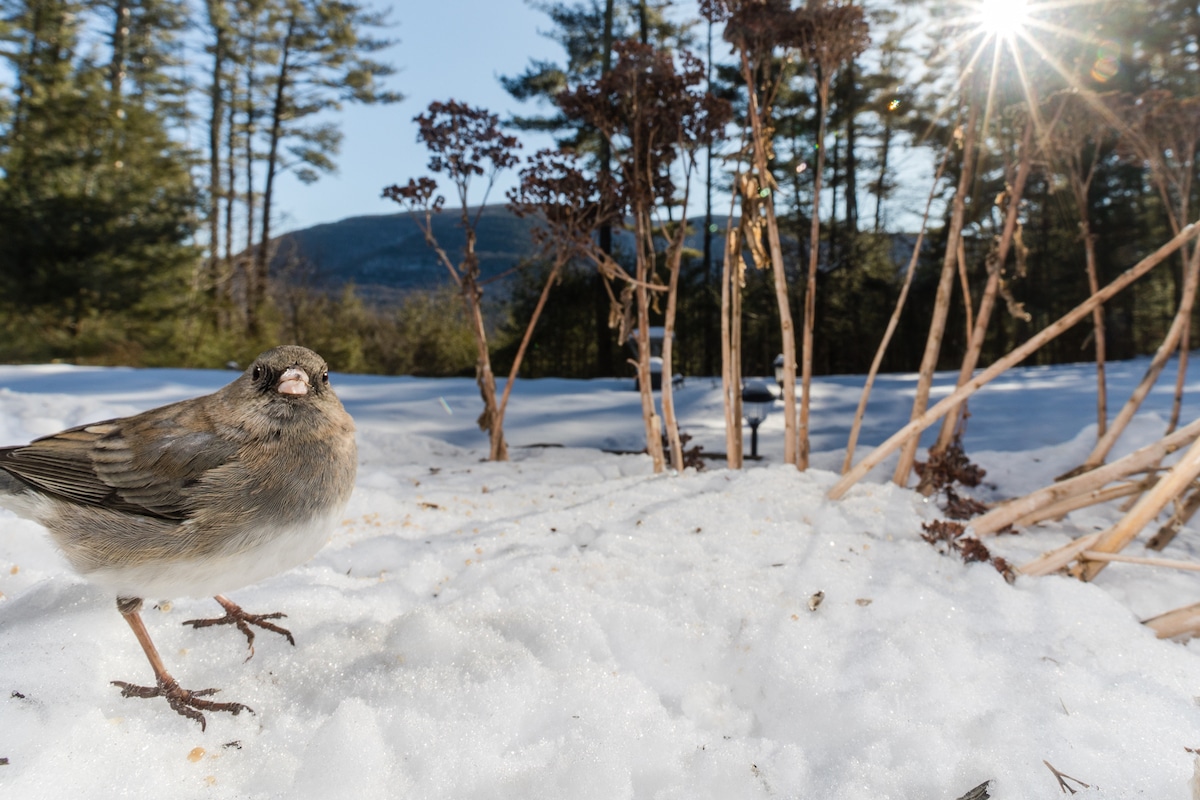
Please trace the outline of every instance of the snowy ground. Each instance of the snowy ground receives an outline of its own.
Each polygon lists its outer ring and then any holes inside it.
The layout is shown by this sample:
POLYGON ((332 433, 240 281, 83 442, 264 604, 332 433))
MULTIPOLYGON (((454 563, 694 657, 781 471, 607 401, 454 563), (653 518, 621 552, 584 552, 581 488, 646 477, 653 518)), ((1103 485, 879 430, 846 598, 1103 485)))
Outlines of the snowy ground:
MULTIPOLYGON (((188 688, 222 687, 220 697, 250 704, 254 716, 209 714, 207 733, 157 700, 123 700, 109 680, 150 681, 149 667, 110 599, 70 573, 38 527, 0 511, 0 759, 0 798, 298 798, 811 798, 815 800, 955 800, 986 780, 996 800, 1059 797, 1062 790, 1043 760, 1091 787, 1072 784, 1082 797, 1192 800, 1193 748, 1200 748, 1200 645, 1158 641, 1138 620, 1200 599, 1200 575, 1113 564, 1091 586, 1056 576, 1007 584, 989 565, 964 565, 920 540, 921 522, 942 518, 935 504, 886 482, 890 461, 841 501, 828 501, 862 378, 822 379, 815 387, 814 469, 802 474, 780 464, 782 419, 775 413, 759 432, 765 460, 733 473, 714 460, 703 472, 653 477, 646 457, 605 453, 643 447, 637 396, 627 381, 533 381, 518 383, 509 409, 510 464, 483 463, 486 440, 473 426, 479 403, 471 381, 335 376, 336 386, 358 423, 361 461, 357 488, 344 522, 313 562, 234 596, 250 611, 286 611, 297 647, 263 632, 250 662, 235 630, 183 628, 180 621, 217 611, 212 600, 176 597, 145 617, 172 673, 188 688)), ((989 474, 979 499, 991 500, 1040 487, 1082 460, 1095 438, 1092 370, 1072 366, 1018 370, 973 400, 966 450, 989 474)), ((0 446, 211 390, 233 378, 230 373, 0 366, 0 446)), ((1118 518, 1116 509, 1103 507, 988 544, 1016 563, 1118 518)), ((682 428, 709 452, 724 450, 718 388, 710 379, 690 379, 678 395, 682 428)), ((916 380, 908 375, 881 378, 858 455, 894 431, 907 416, 916 380)), ((1170 401, 1169 376, 1118 448, 1118 456, 1161 435, 1170 401)), ((1147 365, 1145 360, 1111 365, 1113 406, 1122 403, 1147 365)), ((1198 558, 1200 528, 1192 527, 1164 555, 1198 558)), ((1200 385, 1194 385, 1185 417, 1200 414, 1200 385)))

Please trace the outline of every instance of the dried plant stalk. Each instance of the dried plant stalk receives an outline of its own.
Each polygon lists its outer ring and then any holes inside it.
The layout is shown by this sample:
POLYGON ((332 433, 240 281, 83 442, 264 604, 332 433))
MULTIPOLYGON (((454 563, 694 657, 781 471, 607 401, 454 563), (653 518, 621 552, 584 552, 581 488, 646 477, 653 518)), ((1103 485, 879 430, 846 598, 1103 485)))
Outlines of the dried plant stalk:
POLYGON ((438 182, 428 177, 410 179, 406 185, 393 185, 383 189, 383 195, 404 206, 456 284, 466 312, 476 351, 476 380, 484 407, 476 424, 489 435, 489 460, 507 461, 507 445, 504 437, 482 308, 483 287, 480 278, 479 256, 476 250, 478 224, 499 171, 512 167, 517 163, 516 151, 521 146, 516 138, 501 133, 498 115, 451 100, 447 102, 432 101, 426 112, 413 119, 419 126, 418 138, 430 152, 429 170, 445 174, 456 189, 460 207, 460 223, 466 238, 462 260, 456 265, 436 240, 432 231, 432 214, 441 212, 445 197, 436 194, 438 182), (467 201, 469 188, 476 177, 486 181, 483 201, 472 216, 467 201))
POLYGON ((1192 223, 1185 227, 1178 235, 1111 282, 1103 289, 1031 338, 929 409, 923 415, 911 421, 874 450, 861 462, 840 479, 826 494, 831 499, 838 499, 874 467, 970 395, 1087 316, 1095 306, 1105 302, 1165 259, 1200 231, 1200 223, 1192 223))
MULTIPOLYGON (((969 381, 978 363, 978 359, 983 347, 999 287, 1001 274, 1014 238, 1020 203, 1032 164, 1032 140, 1036 126, 1032 116, 1027 122, 1022 141, 1020 158, 1015 178, 1010 188, 1004 226, 995 251, 988 256, 988 277, 981 299, 975 323, 971 330, 969 344, 963 359, 958 378, 959 387, 969 381)), ((936 451, 944 451, 951 443, 961 415, 961 405, 945 416, 935 447, 936 451)))
MULTIPOLYGON (((933 314, 918 377, 911 418, 915 421, 926 412, 949 311, 956 261, 958 240, 961 236, 965 210, 965 202, 973 181, 978 119, 978 103, 971 103, 968 115, 960 178, 953 201, 950 225, 940 279, 937 289, 933 314)), ((892 479, 897 485, 905 486, 910 475, 919 442, 919 437, 913 437, 905 442, 892 479)))
POLYGON ((813 172, 812 210, 809 237, 809 260, 807 272, 802 337, 801 392, 800 418, 797 430, 797 467, 805 471, 809 465, 811 441, 810 437, 811 387, 813 364, 817 278, 820 248, 820 197, 826 150, 825 143, 831 84, 836 71, 864 50, 869 40, 862 9, 849 3, 810 2, 806 8, 808 24, 800 37, 801 51, 813 72, 816 80, 819 109, 816 168, 813 172))
POLYGON ((784 358, 783 393, 785 424, 785 439, 784 462, 797 465, 797 426, 795 385, 796 371, 796 355, 794 323, 791 313, 786 273, 784 269, 782 248, 774 204, 774 181, 771 175, 768 156, 770 145, 767 132, 771 111, 769 97, 760 104, 759 94, 749 51, 746 47, 739 48, 742 77, 747 87, 748 114, 751 125, 752 157, 754 175, 761 189, 767 191, 763 201, 769 251, 781 329, 781 348, 784 358))
POLYGON ((502 429, 508 401, 535 329, 549 297, 552 288, 557 283, 560 272, 568 257, 561 250, 556 256, 551 270, 548 276, 529 320, 514 358, 497 408, 495 424, 502 429))
MULTIPOLYGON (((672 467, 679 473, 685 468, 681 437, 676 416, 674 398, 674 382, 673 345, 678 303, 678 287, 683 251, 689 226, 685 214, 684 219, 667 234, 668 242, 665 257, 668 269, 667 307, 664 317, 664 337, 662 351, 662 380, 661 397, 664 421, 667 431, 672 467)), ((684 183, 681 200, 682 207, 687 207, 690 194, 692 170, 694 166, 694 159, 690 157, 685 158, 684 183)), ((681 134, 679 145, 681 151, 686 148, 681 134)), ((659 228, 667 233, 669 227, 660 223, 659 228)))
POLYGON ((967 272, 967 262, 964 237, 959 236, 956 252, 956 260, 961 291, 963 298, 965 332, 969 341, 974 326, 973 319, 974 310, 971 295, 969 279, 967 272))
MULTIPOLYGON (((1079 219, 1080 233, 1085 252, 1085 266, 1090 292, 1095 293, 1099 288, 1094 236, 1089 210, 1089 193, 1100 159, 1103 141, 1111 137, 1113 115, 1100 97, 1093 93, 1073 88, 1056 94, 1049 100, 1055 107, 1055 113, 1042 142, 1043 149, 1051 159, 1061 165, 1068 178, 1079 219)), ((1098 306, 1093 312, 1093 335, 1097 376, 1097 436, 1104 437, 1107 425, 1107 393, 1105 372, 1106 344, 1103 308, 1098 306)), ((1178 225, 1174 224, 1173 230, 1178 233, 1178 225)))
POLYGON ((1158 638, 1173 638, 1185 636, 1200 636, 1200 602, 1173 610, 1144 621, 1144 624, 1154 630, 1158 638))
MULTIPOLYGON (((1195 175, 1194 155, 1200 140, 1200 97, 1177 98, 1169 90, 1153 89, 1136 98, 1118 95, 1112 98, 1112 107, 1129 122, 1118 146, 1136 161, 1149 167, 1150 177, 1157 188, 1172 228, 1176 230, 1182 221, 1188 219, 1195 175)), ((1173 403, 1168 432, 1177 425, 1181 409, 1187 366, 1190 334, 1189 321, 1185 319, 1180 337, 1178 369, 1173 403)), ((1184 275, 1190 271, 1188 251, 1181 251, 1184 275)))
POLYGON ((743 464, 742 413, 740 380, 741 372, 741 287, 744 264, 742 259, 739 231, 732 226, 736 193, 731 199, 731 207, 727 222, 722 274, 721 299, 722 316, 721 321, 722 383, 724 402, 727 466, 731 469, 741 469, 743 464))
POLYGON ((1049 486, 1003 504, 972 520, 972 529, 979 536, 994 533, 1039 510, 1068 499, 1101 489, 1109 483, 1146 470, 1158 463, 1167 455, 1187 446, 1200 435, 1200 420, 1195 420, 1187 426, 1162 439, 1145 446, 1123 458, 1089 472, 1054 483, 1049 486))
POLYGON ((1099 489, 1094 489, 1062 500, 1021 517, 1011 523, 1014 528, 1024 528, 1049 519, 1060 519, 1072 511, 1133 495, 1143 491, 1154 481, 1134 481, 1099 489))
POLYGON ((843 475, 850 470, 870 394, 885 354, 896 329, 908 295, 926 231, 930 209, 949 158, 948 150, 939 165, 926 202, 921 224, 906 271, 904 281, 894 309, 890 318, 867 375, 850 432, 842 470, 843 475))
POLYGON ((1100 536, 1102 532, 1095 532, 1078 538, 1063 546, 1043 554, 1032 561, 1018 568, 1017 572, 1024 575, 1035 576, 1040 576, 1054 573, 1064 568, 1076 559, 1080 553, 1091 548, 1100 536))
POLYGON ((1094 468, 1102 463, 1153 387, 1170 357, 1178 347, 1189 320, 1200 281, 1200 247, 1194 248, 1189 263, 1183 294, 1177 313, 1167 334, 1157 350, 1141 381, 1104 435, 1100 439, 1083 464, 1075 471, 1080 471, 1094 468))
MULTIPOLYGON (((1096 550, 1107 553, 1116 553, 1129 544, 1167 505, 1180 496, 1200 474, 1200 438, 1189 447, 1179 462, 1175 464, 1151 490, 1145 494, 1125 516, 1102 535, 1095 545, 1096 550)), ((1105 566, 1104 562, 1090 561, 1077 570, 1077 576, 1086 581, 1094 578, 1105 566)))
POLYGON ((1200 509, 1200 488, 1192 487, 1190 494, 1178 508, 1170 521, 1162 526, 1156 534, 1147 544, 1147 548, 1161 552, 1173 540, 1178 533, 1200 509))
POLYGON ((653 395, 652 376, 650 364, 650 311, 651 299, 645 284, 650 280, 655 258, 652 249, 653 237, 648 211, 644 207, 635 209, 634 219, 637 244, 635 260, 638 284, 635 288, 637 329, 637 357, 634 362, 641 402, 648 453, 652 460, 653 470, 656 474, 664 471, 665 457, 662 439, 662 422, 657 412, 653 395))
POLYGON ((1083 561, 1117 562, 1151 566, 1163 567, 1188 571, 1200 571, 1200 563, 1180 560, 1151 557, 1139 557, 1088 549, 1079 554, 1079 558, 1083 561))

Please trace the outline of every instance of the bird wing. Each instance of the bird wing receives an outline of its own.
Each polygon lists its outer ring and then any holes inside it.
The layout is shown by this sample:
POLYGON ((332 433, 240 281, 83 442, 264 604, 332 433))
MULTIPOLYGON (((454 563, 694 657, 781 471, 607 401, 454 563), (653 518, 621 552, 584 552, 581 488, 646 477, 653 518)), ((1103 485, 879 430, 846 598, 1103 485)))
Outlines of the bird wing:
POLYGON ((237 444, 218 435, 201 410, 185 401, 130 417, 86 425, 35 440, 28 445, 0 449, 0 467, 37 489, 72 502, 165 519, 182 520, 190 516, 189 489, 209 472, 237 458, 237 444))

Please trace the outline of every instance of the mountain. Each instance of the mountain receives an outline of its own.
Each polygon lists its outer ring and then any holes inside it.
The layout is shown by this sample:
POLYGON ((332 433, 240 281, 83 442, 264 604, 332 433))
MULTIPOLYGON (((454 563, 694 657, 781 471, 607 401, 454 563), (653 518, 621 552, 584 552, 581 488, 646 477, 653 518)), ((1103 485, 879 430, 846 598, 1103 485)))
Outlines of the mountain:
MULTIPOLYGON (((357 216, 288 233, 278 237, 271 268, 273 274, 307 282, 311 287, 333 291, 350 282, 363 289, 363 297, 385 300, 415 289, 426 289, 449 284, 450 275, 426 242, 418 224, 406 213, 357 216)), ((530 234, 533 221, 519 218, 502 205, 484 206, 477 228, 477 251, 484 280, 500 275, 536 253, 530 234)), ((458 213, 444 211, 433 216, 433 234, 451 259, 459 259, 466 244, 458 213)))
MULTIPOLYGON (((421 230, 407 213, 394 214, 357 216, 280 235, 271 267, 273 275, 332 292, 351 282, 361 289, 363 297, 385 303, 409 291, 449 285, 451 276, 425 241, 421 230)), ((518 217, 502 205, 484 205, 477 229, 477 247, 483 280, 497 278, 538 253, 530 233, 535 221, 518 217)), ((466 240, 457 212, 445 211, 433 217, 433 235, 452 260, 460 259, 466 240)), ((901 269, 907 263, 915 237, 910 234, 893 234, 891 248, 892 261, 901 269)), ((714 216, 716 231, 712 243, 713 260, 719 264, 723 253, 726 216, 714 216)), ((686 245, 698 252, 703 246, 703 217, 694 217, 686 245)), ((624 229, 613 232, 617 251, 629 253, 633 251, 633 235, 624 229)), ((489 296, 504 296, 503 282, 488 287, 489 296)), ((795 240, 785 236, 785 252, 797 253, 795 240)), ((791 262, 799 270, 805 257, 791 262)))

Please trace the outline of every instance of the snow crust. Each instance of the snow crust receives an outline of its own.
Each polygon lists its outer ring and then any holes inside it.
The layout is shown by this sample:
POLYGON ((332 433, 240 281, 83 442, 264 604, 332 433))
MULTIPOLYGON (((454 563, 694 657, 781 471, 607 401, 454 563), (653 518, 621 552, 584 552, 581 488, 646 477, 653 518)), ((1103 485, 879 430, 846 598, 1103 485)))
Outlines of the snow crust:
MULTIPOLYGON (((186 629, 179 622, 220 612, 210 598, 172 598, 143 614, 167 666, 187 689, 220 687, 218 698, 248 703, 255 715, 209 714, 206 733, 158 700, 123 699, 109 681, 151 682, 147 661, 107 595, 71 574, 39 527, 0 510, 0 759, 0 797, 693 799, 792 798, 855 800, 958 798, 987 779, 996 800, 1060 796, 1058 782, 1042 760, 1073 777, 1081 797, 1193 800, 1200 733, 1200 644, 1158 641, 1140 619, 1200 600, 1200 574, 1114 564, 1092 585, 1054 576, 1006 583, 992 567, 947 557, 921 539, 921 523, 944 518, 935 501, 889 483, 891 459, 837 503, 824 497, 837 476, 862 377, 820 379, 814 389, 814 467, 804 474, 783 465, 779 408, 759 430, 761 461, 732 472, 716 459, 703 471, 653 477, 646 456, 608 453, 645 446, 632 381, 520 381, 508 415, 509 464, 486 463, 486 437, 474 427, 480 404, 472 381, 340 376, 333 381, 359 427, 360 470, 350 509, 313 561, 234 595, 249 612, 286 611, 297 647, 264 630, 249 661, 243 637, 229 628, 186 629)), ((1095 441, 1094 374, 1088 364, 1014 370, 973 399, 965 448, 989 474, 974 496, 987 502, 1039 488, 1082 461, 1095 441)), ((0 446, 216 389, 234 376, 221 372, 47 367, 0 367, 0 446)), ((1113 503, 986 544, 1016 564, 1120 517, 1113 503)), ((677 397, 683 430, 709 453, 724 450, 719 385, 710 378, 689 378, 677 397)), ((905 422, 916 383, 912 375, 893 375, 877 383, 858 457, 905 422)), ((1165 429, 1173 380, 1163 379, 1112 458, 1157 438, 1165 429)), ((1111 404, 1123 402, 1148 364, 1142 360, 1109 365, 1111 404)), ((1200 531, 1193 522, 1163 556, 1198 559, 1200 531)), ((1184 419, 1200 414, 1199 386, 1191 385, 1184 419)))

